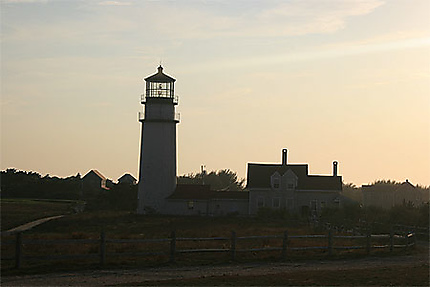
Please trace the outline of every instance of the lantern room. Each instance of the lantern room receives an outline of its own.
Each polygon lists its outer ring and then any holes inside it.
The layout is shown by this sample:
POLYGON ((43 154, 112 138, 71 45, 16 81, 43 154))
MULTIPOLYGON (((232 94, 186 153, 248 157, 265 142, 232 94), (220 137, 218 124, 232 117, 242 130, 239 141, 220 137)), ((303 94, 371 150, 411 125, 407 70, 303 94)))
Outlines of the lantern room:
POLYGON ((146 82, 146 89, 145 94, 142 95, 142 103, 145 103, 147 98, 168 98, 172 99, 174 104, 178 104, 178 99, 174 92, 174 87, 175 79, 163 73, 163 67, 160 65, 158 68, 158 73, 150 76, 144 79, 146 82))

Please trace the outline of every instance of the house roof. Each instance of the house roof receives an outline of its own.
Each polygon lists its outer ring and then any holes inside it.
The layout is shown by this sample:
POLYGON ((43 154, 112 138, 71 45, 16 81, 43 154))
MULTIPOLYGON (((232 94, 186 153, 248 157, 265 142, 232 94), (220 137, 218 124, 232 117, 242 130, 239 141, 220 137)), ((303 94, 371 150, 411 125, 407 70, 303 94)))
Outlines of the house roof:
POLYGON ((84 178, 91 174, 94 174, 102 180, 106 180, 106 177, 101 174, 98 170, 94 169, 92 170, 91 170, 82 178, 84 178))
MULTIPOLYGON (((332 176, 312 175, 308 175, 305 180, 304 188, 302 189, 309 190, 337 190, 341 191, 342 189, 342 177, 340 176, 332 176)), ((299 180, 299 185, 300 183, 300 178, 299 180)))
POLYGON ((224 199, 238 199, 236 200, 244 199, 248 199, 248 192, 244 191, 216 191, 210 190, 210 185, 205 185, 183 184, 178 184, 175 191, 170 197, 169 195, 168 199, 191 200, 201 200, 224 199))
POLYGON ((271 175, 277 171, 281 176, 290 169, 294 172, 299 179, 299 187, 301 182, 300 179, 304 177, 308 174, 308 165, 306 164, 291 165, 273 164, 264 164, 248 163, 247 180, 247 188, 259 188, 270 187, 271 183, 271 175))
POLYGON ((144 79, 145 81, 154 82, 166 83, 169 82, 173 82, 177 81, 173 78, 163 73, 163 67, 160 65, 158 68, 158 72, 155 74, 148 77, 144 79))
POLYGON ((136 178, 135 178, 130 174, 128 173, 126 173, 123 175, 119 178, 118 177, 118 181, 127 180, 127 179, 135 181, 137 181, 136 178))
POLYGON ((406 181, 401 184, 398 188, 399 189, 408 189, 415 188, 415 186, 414 185, 410 183, 408 179, 406 179, 406 181))
POLYGON ((336 176, 308 175, 308 164, 290 164, 286 165, 278 164, 264 164, 248 163, 247 188, 271 188, 271 176, 277 171, 281 176, 290 169, 298 178, 298 184, 297 189, 304 190, 342 190, 342 176, 336 176))

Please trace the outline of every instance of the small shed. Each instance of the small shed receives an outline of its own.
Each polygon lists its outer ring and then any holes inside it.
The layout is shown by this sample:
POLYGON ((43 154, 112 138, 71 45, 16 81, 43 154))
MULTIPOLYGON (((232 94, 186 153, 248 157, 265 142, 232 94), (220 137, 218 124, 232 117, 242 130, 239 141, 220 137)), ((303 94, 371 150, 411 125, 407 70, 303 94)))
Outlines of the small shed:
POLYGON ((132 174, 126 173, 119 178, 118 177, 118 182, 119 184, 136 185, 138 180, 131 175, 132 174))
POLYGON ((169 209, 171 214, 192 215, 206 215, 211 216, 236 215, 248 215, 248 191, 217 191, 211 190, 209 185, 178 184, 173 194, 167 198, 169 209))
POLYGON ((82 179, 82 185, 84 190, 108 190, 110 189, 106 186, 107 180, 107 178, 101 174, 98 170, 94 169, 91 169, 82 179))

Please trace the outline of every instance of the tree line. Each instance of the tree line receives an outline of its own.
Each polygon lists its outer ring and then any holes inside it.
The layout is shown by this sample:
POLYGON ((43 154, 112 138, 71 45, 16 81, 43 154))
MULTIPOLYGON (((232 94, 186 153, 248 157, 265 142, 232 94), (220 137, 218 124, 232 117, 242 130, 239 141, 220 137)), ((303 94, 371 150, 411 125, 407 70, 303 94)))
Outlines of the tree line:
POLYGON ((212 190, 223 191, 243 191, 245 188, 245 179, 240 179, 235 172, 228 169, 223 169, 218 171, 212 171, 208 173, 204 170, 199 173, 192 173, 184 175, 178 177, 178 184, 199 184, 210 185, 212 190))
MULTIPOLYGON (((136 210, 137 186, 121 185, 110 182, 108 191, 98 191, 91 193, 82 193, 82 179, 79 173, 74 176, 63 178, 47 175, 43 176, 37 172, 29 171, 22 171, 11 168, 6 170, 1 170, 1 198, 22 198, 55 199, 85 200, 90 208, 101 208, 136 210)), ((246 188, 244 179, 238 177, 237 173, 229 169, 224 169, 220 170, 207 172, 203 170, 198 173, 192 173, 179 176, 177 179, 178 184, 203 184, 211 186, 211 190, 236 191, 244 191, 246 188)), ((361 188, 349 183, 344 183, 342 194, 354 200, 359 204, 362 202, 362 195, 361 188)), ((379 180, 372 183, 377 189, 383 190, 396 188, 403 183, 389 180, 379 180)), ((424 198, 429 199, 430 187, 418 186, 415 187, 424 194, 424 198)))
POLYGON ((110 181, 109 190, 93 189, 95 190, 83 190, 83 182, 80 174, 63 178, 47 175, 43 176, 36 172, 30 171, 31 172, 17 170, 12 168, 1 172, 1 198, 21 198, 44 199, 56 199, 79 200, 86 202, 86 209, 107 209, 136 210, 137 186, 122 184, 115 184, 110 181))
MULTIPOLYGON (((350 198, 360 203, 363 201, 362 194, 362 188, 355 185, 351 183, 343 183, 342 194, 349 198, 350 198)), ((391 180, 377 180, 369 184, 373 186, 372 189, 377 192, 381 191, 385 191, 394 190, 401 186, 404 183, 391 180)), ((415 188, 418 192, 422 194, 422 198, 428 202, 430 194, 430 186, 426 187, 427 186, 416 185, 415 188)))
MULTIPOLYGON (((0 174, 1 178, 1 198, 22 198, 82 200, 86 202, 86 209, 109 209, 136 210, 137 206, 137 194, 138 190, 137 185, 116 184, 108 179, 108 186, 109 190, 83 190, 82 176, 79 173, 74 176, 63 178, 47 175, 43 176, 37 172, 31 171, 23 171, 12 168, 6 170, 2 170, 0 174)), ((179 176, 178 181, 179 184, 205 184, 210 185, 212 190, 239 191, 244 190, 244 179, 239 179, 236 173, 228 169, 218 171, 204 172, 179 176)))

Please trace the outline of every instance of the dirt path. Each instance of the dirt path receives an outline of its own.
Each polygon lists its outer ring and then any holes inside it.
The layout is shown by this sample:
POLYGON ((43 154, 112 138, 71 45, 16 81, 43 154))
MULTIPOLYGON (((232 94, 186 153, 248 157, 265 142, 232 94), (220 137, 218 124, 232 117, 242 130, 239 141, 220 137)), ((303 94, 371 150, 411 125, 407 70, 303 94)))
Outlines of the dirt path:
POLYGON ((384 257, 370 257, 359 259, 311 261, 293 263, 272 263, 234 264, 218 266, 186 267, 169 267, 127 270, 114 270, 73 272, 39 275, 17 276, 2 278, 1 286, 107 286, 111 286, 119 284, 131 284, 139 282, 161 280, 189 278, 199 278, 213 276, 230 276, 265 275, 312 270, 350 270, 367 268, 371 269, 381 267, 387 268, 397 266, 415 266, 429 263, 428 248, 425 252, 415 255, 384 257))
POLYGON ((30 229, 36 226, 44 223, 48 221, 64 217, 64 215, 58 215, 60 216, 55 216, 44 218, 27 223, 1 233, 4 235, 12 234, 25 231, 30 229))

